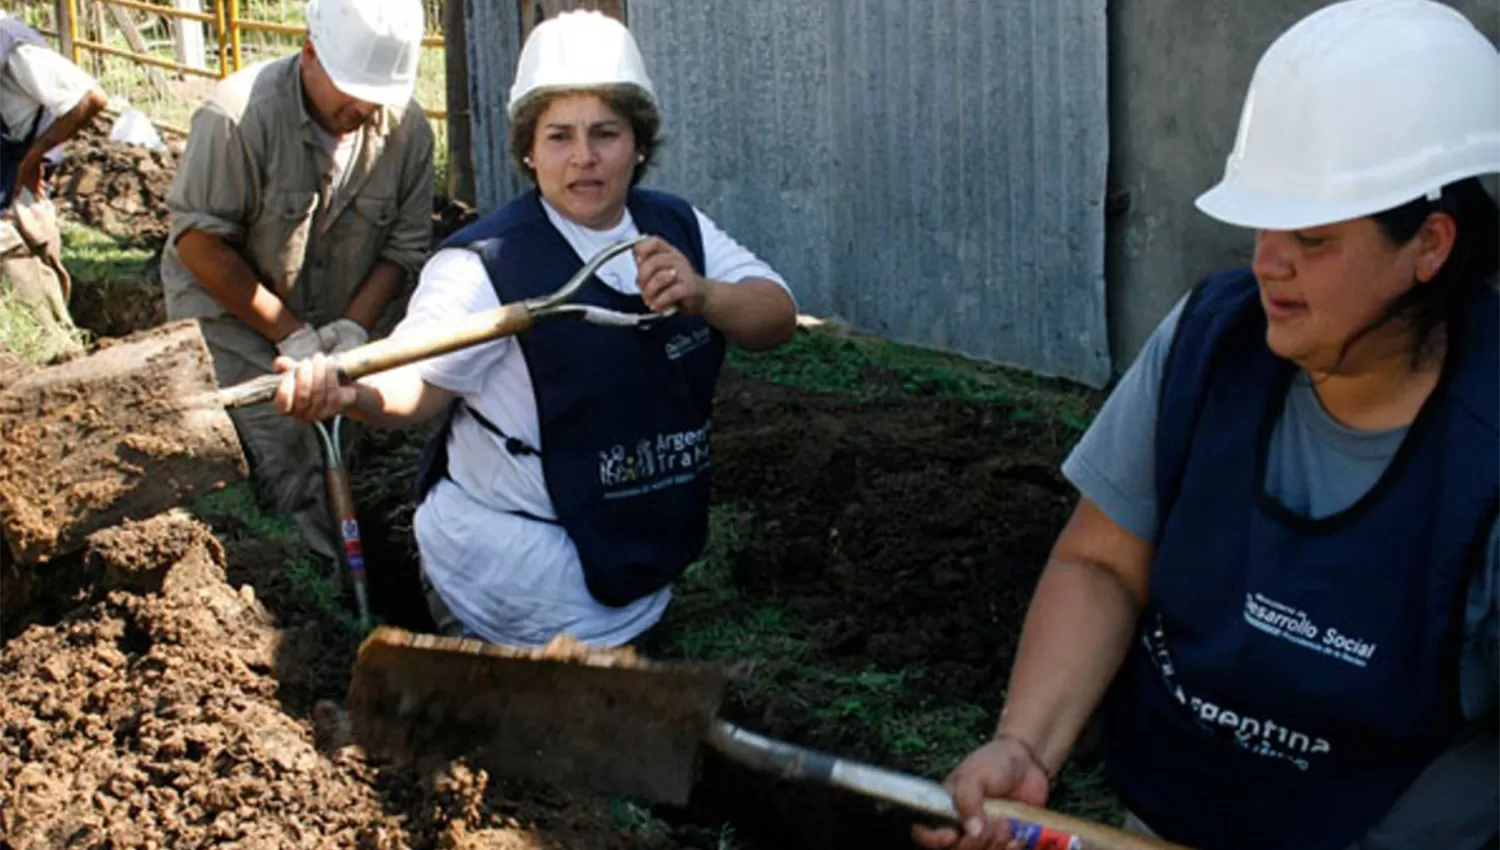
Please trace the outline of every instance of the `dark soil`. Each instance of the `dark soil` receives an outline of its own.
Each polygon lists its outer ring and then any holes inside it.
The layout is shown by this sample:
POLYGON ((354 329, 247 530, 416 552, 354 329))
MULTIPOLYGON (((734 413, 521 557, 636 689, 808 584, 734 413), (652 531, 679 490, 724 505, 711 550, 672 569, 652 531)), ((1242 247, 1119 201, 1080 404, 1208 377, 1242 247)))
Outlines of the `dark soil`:
MULTIPOLYGON (((813 394, 727 374, 714 416, 717 500, 751 505, 755 514, 735 570, 735 583, 746 598, 774 601, 800 623, 815 624, 802 635, 815 646, 810 655, 827 670, 909 672, 902 684, 902 705, 970 703, 998 709, 1027 603, 1051 544, 1074 503, 1069 485, 1055 472, 1061 455, 1034 426, 1015 421, 1006 408, 892 393, 871 403, 813 394)), ((707 762, 698 795, 705 815, 758 826, 774 847, 908 848, 909 815, 837 792, 794 787, 713 758, 707 762)), ((838 689, 792 695, 765 688, 745 687, 733 692, 724 714, 762 733, 894 769, 913 770, 885 736, 865 725, 811 717, 803 706, 828 707, 849 694, 838 689)))
MULTIPOLYGON (((52 625, 33 625, 0 650, 0 686, 8 695, 0 723, 0 837, 12 847, 201 846, 238 837, 250 846, 487 847, 710 847, 721 823, 733 824, 738 848, 907 847, 908 817, 838 792, 795 787, 706 756, 693 800, 685 810, 655 809, 670 828, 645 834, 621 830, 605 799, 501 781, 458 763, 436 778, 372 764, 356 748, 343 746, 340 713, 354 648, 351 638, 313 617, 282 569, 283 551, 228 523, 213 538, 177 525, 146 526, 89 554, 91 575, 111 574, 102 564, 128 563, 124 574, 178 579, 99 580, 82 606, 52 625)), ((716 417, 717 498, 755 509, 734 581, 746 597, 778 603, 815 628, 816 656, 832 667, 927 670, 904 684, 913 697, 997 705, 1027 597, 1072 497, 1053 471, 1059 454, 1002 408, 894 394, 870 403, 809 394, 751 380, 727 373, 716 417)), ((818 722, 772 692, 733 689, 723 714, 759 732, 899 769, 906 767, 881 738, 850 724, 818 722)), ((380 523, 405 509, 395 487, 386 503, 363 505, 371 569, 395 589, 411 577, 405 531, 380 523)), ((675 626, 670 618, 646 645, 666 642, 675 626)), ((361 475, 390 476, 395 471, 369 462, 361 475)))

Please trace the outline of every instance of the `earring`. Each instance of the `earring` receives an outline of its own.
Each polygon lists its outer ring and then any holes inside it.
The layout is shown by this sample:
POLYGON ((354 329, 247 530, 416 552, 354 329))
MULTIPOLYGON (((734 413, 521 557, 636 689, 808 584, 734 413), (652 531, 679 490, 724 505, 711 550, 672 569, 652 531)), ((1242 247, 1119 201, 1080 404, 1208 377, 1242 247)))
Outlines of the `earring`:
POLYGON ((641 153, 638 153, 636 159, 637 164, 644 163, 645 159, 645 155, 641 153))
POLYGON ((534 169, 533 161, 529 156, 525 156, 522 161, 525 166, 530 169, 534 169))

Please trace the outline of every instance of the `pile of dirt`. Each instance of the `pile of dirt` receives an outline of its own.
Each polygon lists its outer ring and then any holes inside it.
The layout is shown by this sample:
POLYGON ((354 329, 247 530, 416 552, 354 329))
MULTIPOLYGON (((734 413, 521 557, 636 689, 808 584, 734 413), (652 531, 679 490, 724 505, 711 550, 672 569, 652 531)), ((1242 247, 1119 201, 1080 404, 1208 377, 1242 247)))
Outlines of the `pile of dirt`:
POLYGON ((893 393, 873 402, 805 392, 729 374, 721 387, 715 414, 715 499, 751 505, 755 517, 737 568, 736 582, 753 596, 784 600, 788 608, 822 624, 819 636, 831 657, 857 659, 895 670, 919 661, 940 671, 938 681, 907 684, 982 705, 997 705, 1019 633, 1015 616, 1025 610, 1041 568, 1077 497, 1058 470, 1066 443, 1005 406, 893 393))
POLYGON ((460 850, 539 848, 621 848, 633 845, 615 829, 603 800, 571 798, 542 789, 503 785, 457 762, 431 778, 370 763, 347 740, 347 722, 329 702, 307 706, 301 697, 327 689, 329 683, 312 680, 333 643, 312 623, 281 629, 251 586, 231 587, 225 577, 226 551, 206 527, 179 513, 95 534, 86 559, 100 569, 95 601, 50 626, 32 626, 0 650, 0 686, 8 696, 0 706, 0 844, 20 850, 60 847, 198 847, 230 842, 259 847, 453 848, 460 850))
POLYGON ((96 122, 69 142, 54 183, 61 213, 127 243, 157 246, 166 240, 169 223, 165 201, 176 173, 176 156, 169 150, 161 151, 110 142, 103 122, 96 122))

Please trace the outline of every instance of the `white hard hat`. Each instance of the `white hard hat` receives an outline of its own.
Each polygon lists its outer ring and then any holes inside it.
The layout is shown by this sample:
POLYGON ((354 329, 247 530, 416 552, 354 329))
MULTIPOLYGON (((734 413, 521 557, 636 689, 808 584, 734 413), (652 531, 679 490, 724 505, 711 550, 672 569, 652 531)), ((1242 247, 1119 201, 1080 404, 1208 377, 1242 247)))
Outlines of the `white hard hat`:
POLYGON ((1242 110, 1238 132, 1221 181, 1195 201, 1201 211, 1227 223, 1257 229, 1288 230, 1319 226, 1378 213, 1424 197, 1435 199, 1443 186, 1461 179, 1500 170, 1500 53, 1459 11, 1432 0, 1344 0, 1309 15, 1280 36, 1267 50, 1256 67, 1242 110))
POLYGON ((336 87, 344 94, 364 101, 396 107, 404 106, 410 99, 415 86, 420 49, 425 27, 422 0, 309 0, 307 11, 309 33, 320 63, 336 87))
POLYGON ((539 23, 525 42, 518 62, 516 76, 510 91, 509 110, 513 118, 521 102, 534 93, 613 85, 634 86, 655 104, 655 93, 638 46, 628 29, 617 20, 597 11, 571 11, 539 23))

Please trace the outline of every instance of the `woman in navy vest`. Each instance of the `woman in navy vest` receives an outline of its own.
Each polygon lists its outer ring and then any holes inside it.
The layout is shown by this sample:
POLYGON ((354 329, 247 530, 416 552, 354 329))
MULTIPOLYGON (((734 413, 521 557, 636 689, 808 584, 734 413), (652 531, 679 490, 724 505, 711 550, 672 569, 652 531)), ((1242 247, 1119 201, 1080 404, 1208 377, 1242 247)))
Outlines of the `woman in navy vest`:
POLYGON ((597 646, 627 643, 658 621, 669 600, 671 582, 700 552, 708 534, 711 406, 726 343, 761 350, 786 342, 795 330, 796 306, 783 279, 682 198, 637 187, 658 150, 660 121, 656 96, 634 39, 621 23, 596 12, 573 12, 540 23, 523 47, 510 97, 510 148, 518 168, 536 187, 450 238, 427 264, 395 336, 446 325, 473 313, 555 291, 593 255, 609 245, 645 234, 650 239, 602 267, 577 300, 626 312, 677 312, 644 330, 559 322, 342 387, 323 358, 280 365, 288 374, 276 401, 280 411, 318 421, 342 411, 372 425, 399 427, 442 416, 442 425, 422 456, 414 529, 429 606, 441 630, 511 645, 539 645, 563 633, 597 646))
POLYGON ((1009 797, 1044 806, 1059 769, 1096 710, 1102 723, 1108 772, 1129 813, 1127 827, 1198 848, 1309 850, 1494 847, 1497 823, 1497 494, 1500 490, 1500 307, 1495 288, 1500 218, 1476 176, 1500 171, 1500 54, 1458 11, 1430 0, 1352 0, 1322 8, 1282 34, 1258 63, 1222 181, 1196 202, 1208 216, 1256 231, 1253 265, 1212 277, 1193 289, 1162 323, 1063 468, 1083 497, 1058 539, 1033 598, 995 738, 972 753, 948 778, 964 828, 914 831, 926 847, 1006 847, 1012 830, 983 818, 982 797, 1009 797))

